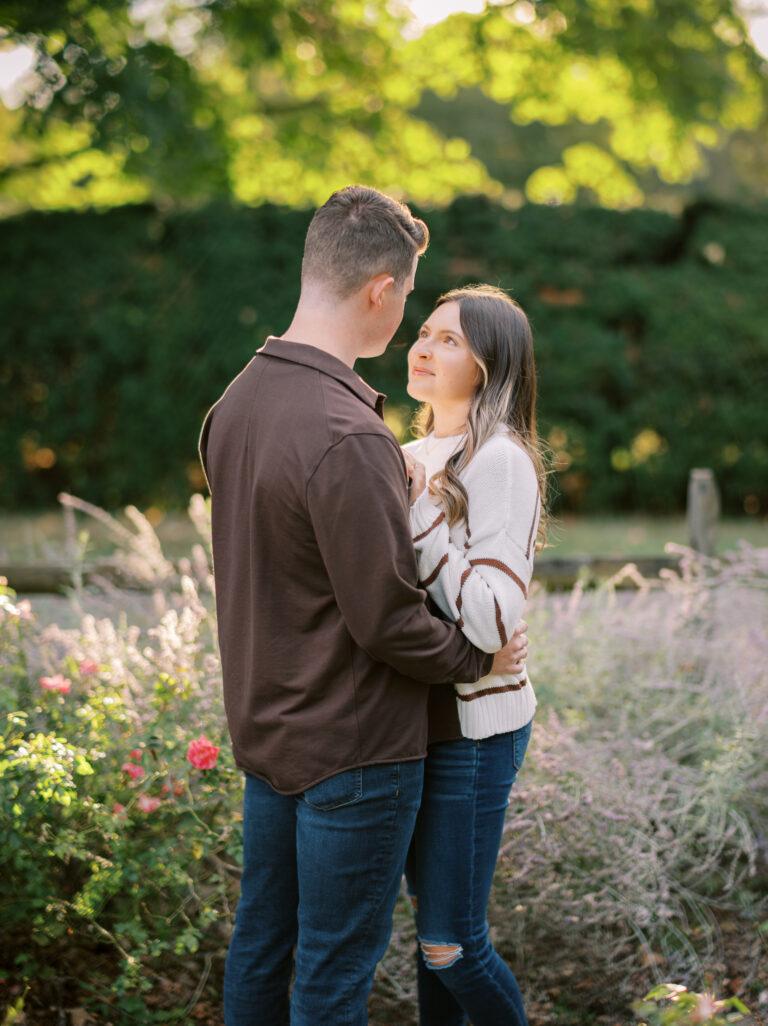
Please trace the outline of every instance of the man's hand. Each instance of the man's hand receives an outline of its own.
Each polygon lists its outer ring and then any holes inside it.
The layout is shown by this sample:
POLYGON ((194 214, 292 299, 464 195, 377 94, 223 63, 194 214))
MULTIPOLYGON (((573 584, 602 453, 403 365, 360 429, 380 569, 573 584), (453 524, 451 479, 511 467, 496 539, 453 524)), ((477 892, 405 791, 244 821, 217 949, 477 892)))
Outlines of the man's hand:
POLYGON ((527 630, 528 624, 521 619, 515 628, 512 637, 504 648, 495 655, 492 667, 491 673, 505 675, 523 673, 524 665, 528 655, 528 641, 527 630))
POLYGON ((417 460, 407 450, 402 450, 408 472, 409 492, 409 504, 412 505, 424 490, 426 486, 426 473, 424 465, 417 460))

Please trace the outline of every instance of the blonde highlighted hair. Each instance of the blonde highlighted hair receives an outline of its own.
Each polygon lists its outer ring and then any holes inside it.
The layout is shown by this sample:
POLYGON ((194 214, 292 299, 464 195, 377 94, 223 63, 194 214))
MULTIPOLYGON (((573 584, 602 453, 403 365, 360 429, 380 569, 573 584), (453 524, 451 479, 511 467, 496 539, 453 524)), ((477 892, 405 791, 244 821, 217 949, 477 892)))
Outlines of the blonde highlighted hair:
MULTIPOLYGON (((542 510, 537 539, 537 549, 542 547, 546 537, 547 462, 544 449, 538 438, 536 419, 536 373, 531 326, 523 310, 504 290, 486 283, 453 289, 440 296, 435 307, 451 302, 458 303, 461 327, 472 354, 481 371, 482 379, 472 399, 467 422, 467 435, 463 446, 449 458, 444 469, 431 476, 430 486, 441 502, 450 526, 468 521, 468 497, 459 475, 482 445, 502 426, 507 428, 514 439, 530 456, 538 480, 542 510)), ((416 437, 425 437, 434 427, 434 416, 431 406, 424 402, 415 413, 412 430, 416 437)))

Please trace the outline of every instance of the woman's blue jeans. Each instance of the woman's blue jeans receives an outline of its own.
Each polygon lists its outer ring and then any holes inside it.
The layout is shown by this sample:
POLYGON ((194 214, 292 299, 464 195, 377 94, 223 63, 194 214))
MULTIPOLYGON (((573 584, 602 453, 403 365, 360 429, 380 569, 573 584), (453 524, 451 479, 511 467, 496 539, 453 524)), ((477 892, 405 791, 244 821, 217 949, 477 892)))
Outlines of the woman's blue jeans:
POLYGON ((246 775, 243 819, 244 863, 235 927, 226 958, 224 986, 224 1022, 228 1026, 366 1026, 367 1000, 377 963, 385 952, 391 932, 392 917, 422 791, 423 760, 360 767, 341 772, 298 795, 283 796, 255 776, 246 775), (289 999, 291 976, 295 965, 295 978, 289 999))
POLYGON ((432 744, 426 760, 422 801, 406 865, 408 889, 415 902, 417 931, 419 940, 418 979, 420 1026, 465 1026, 471 1020, 472 1026, 527 1026, 521 991, 512 972, 490 942, 486 913, 511 788, 523 761, 533 725, 529 723, 518 730, 476 741, 468 739, 432 744))

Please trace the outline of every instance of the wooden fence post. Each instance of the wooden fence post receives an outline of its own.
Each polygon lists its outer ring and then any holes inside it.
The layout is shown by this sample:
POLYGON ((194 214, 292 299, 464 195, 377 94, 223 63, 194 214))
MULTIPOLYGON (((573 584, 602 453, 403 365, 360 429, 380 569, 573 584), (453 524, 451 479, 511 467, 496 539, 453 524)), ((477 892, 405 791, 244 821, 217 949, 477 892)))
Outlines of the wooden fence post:
POLYGON ((687 499, 687 517, 690 546, 702 554, 710 556, 714 555, 717 526, 720 513, 720 496, 714 473, 710 468, 695 468, 690 471, 687 499))

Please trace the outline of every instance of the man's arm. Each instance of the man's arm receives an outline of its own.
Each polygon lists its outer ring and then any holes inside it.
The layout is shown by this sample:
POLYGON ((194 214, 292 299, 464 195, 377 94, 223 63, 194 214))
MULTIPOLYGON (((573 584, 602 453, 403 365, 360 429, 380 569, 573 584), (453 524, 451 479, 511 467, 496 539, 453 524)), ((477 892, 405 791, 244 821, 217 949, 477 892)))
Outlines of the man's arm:
POLYGON ((373 659, 386 663, 404 675, 426 683, 472 683, 491 672, 493 657, 476 649, 457 628, 428 614, 424 592, 417 587, 417 563, 411 538, 404 463, 396 443, 384 436, 372 433, 347 435, 326 452, 307 484, 307 506, 318 544, 341 613, 353 638, 373 659))

